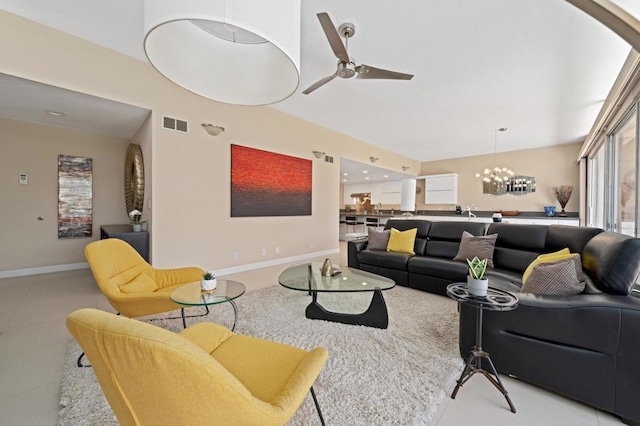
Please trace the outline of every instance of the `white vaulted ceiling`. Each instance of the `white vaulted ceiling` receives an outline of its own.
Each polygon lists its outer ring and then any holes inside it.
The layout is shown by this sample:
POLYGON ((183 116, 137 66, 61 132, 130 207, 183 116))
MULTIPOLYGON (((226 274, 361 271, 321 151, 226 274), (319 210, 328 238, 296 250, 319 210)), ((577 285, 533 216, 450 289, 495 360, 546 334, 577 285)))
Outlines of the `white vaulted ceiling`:
MULTIPOLYGON (((271 107, 420 161, 459 157, 494 152, 494 129, 506 126, 510 130, 499 137, 498 151, 510 151, 581 141, 588 132, 630 49, 629 45, 604 26, 563 0, 434 0, 426 1, 350 0, 302 0, 300 86, 292 97, 271 107), (309 95, 301 93, 306 87, 335 71, 336 61, 316 16, 317 12, 327 12, 336 26, 346 21, 356 24, 356 33, 349 41, 349 53, 359 63, 416 75, 411 81, 336 79, 309 95)), ((146 61, 143 51, 143 0, 0 0, 0 8, 146 61)), ((617 0, 622 6, 639 9, 638 0, 617 0)))

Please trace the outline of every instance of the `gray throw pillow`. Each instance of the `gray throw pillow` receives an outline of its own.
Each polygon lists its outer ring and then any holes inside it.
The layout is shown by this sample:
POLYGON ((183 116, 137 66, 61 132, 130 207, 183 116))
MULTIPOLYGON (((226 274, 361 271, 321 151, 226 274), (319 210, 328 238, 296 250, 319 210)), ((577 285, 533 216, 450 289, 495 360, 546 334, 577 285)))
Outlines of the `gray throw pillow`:
POLYGON ((484 236, 474 236, 470 233, 466 231, 463 231, 458 252, 453 260, 458 261, 466 262, 467 259, 472 259, 477 256, 480 259, 487 259, 487 266, 493 268, 493 254, 498 234, 492 234, 484 236))
POLYGON ((390 236, 390 230, 381 230, 370 227, 368 229, 368 240, 367 249, 386 250, 390 236))
POLYGON ((552 262, 538 264, 534 266, 530 274, 520 290, 523 293, 529 293, 541 295, 567 296, 579 294, 583 292, 585 287, 585 280, 581 281, 579 277, 583 275, 580 267, 580 275, 578 273, 574 259, 565 259, 552 262))

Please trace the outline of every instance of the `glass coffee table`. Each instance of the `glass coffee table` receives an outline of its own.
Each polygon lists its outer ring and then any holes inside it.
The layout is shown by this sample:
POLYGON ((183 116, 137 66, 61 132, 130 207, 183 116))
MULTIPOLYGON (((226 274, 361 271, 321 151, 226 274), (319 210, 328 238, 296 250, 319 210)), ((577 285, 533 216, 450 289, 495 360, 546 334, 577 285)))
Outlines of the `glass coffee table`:
MULTIPOLYGON (((207 307, 211 305, 226 303, 230 303, 234 312, 234 320, 230 331, 234 331, 237 320, 237 307, 234 299, 236 299, 245 293, 246 289, 245 285, 237 281, 221 279, 217 279, 217 286, 214 292, 209 293, 201 290, 200 282, 195 282, 179 287, 171 293, 170 298, 173 302, 186 307, 193 306, 203 306, 207 307)), ((184 328, 186 328, 186 319, 184 311, 185 308, 181 308, 181 314, 184 328)))
POLYGON ((311 262, 290 267, 281 273, 278 280, 280 285, 290 289, 309 292, 312 297, 312 302, 306 307, 306 317, 310 319, 318 319, 356 325, 363 325, 371 327, 386 329, 388 325, 388 313, 382 292, 395 287, 395 282, 391 279, 360 270, 340 265, 341 274, 334 277, 322 276, 320 272, 323 262, 311 262), (317 294, 325 293, 346 292, 373 292, 371 303, 365 312, 358 314, 347 314, 328 311, 317 302, 317 294))

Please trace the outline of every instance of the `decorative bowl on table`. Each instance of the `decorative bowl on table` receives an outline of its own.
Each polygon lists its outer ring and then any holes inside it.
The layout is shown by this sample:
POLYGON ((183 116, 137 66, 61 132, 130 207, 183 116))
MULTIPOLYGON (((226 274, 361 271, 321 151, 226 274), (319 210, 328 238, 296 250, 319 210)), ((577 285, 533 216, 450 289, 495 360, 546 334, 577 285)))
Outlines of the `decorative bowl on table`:
POLYGON ((544 211, 547 217, 552 217, 554 216, 556 211, 556 207, 554 206, 544 206, 544 211))

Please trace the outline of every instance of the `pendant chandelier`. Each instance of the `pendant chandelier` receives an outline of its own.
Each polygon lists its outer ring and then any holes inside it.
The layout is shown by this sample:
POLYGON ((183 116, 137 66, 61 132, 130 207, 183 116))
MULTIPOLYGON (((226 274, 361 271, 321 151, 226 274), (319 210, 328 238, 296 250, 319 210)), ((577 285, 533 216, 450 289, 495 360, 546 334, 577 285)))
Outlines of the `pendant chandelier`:
MULTIPOLYGON (((491 168, 485 168, 482 173, 476 173, 475 177, 482 177, 483 183, 483 193, 494 195, 502 195, 508 192, 507 188, 510 181, 515 174, 512 170, 506 167, 495 167, 491 168)), ((494 130, 494 157, 497 153, 497 138, 498 132, 504 132, 508 129, 504 127, 494 130)))

